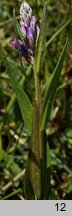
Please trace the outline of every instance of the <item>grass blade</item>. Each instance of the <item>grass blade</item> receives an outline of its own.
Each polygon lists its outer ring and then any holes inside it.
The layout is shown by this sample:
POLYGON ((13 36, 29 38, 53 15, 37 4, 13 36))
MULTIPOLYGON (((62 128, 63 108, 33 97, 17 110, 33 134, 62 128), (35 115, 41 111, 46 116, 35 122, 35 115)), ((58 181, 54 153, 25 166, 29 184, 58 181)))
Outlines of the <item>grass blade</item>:
POLYGON ((59 78, 63 63, 65 55, 68 42, 67 40, 64 46, 61 54, 57 64, 54 71, 49 84, 48 85, 44 98, 43 106, 42 108, 41 123, 41 127, 44 131, 45 128, 50 114, 51 108, 54 98, 58 84, 59 78))
POLYGON ((20 188, 7 195, 2 198, 2 200, 8 200, 19 193, 22 192, 22 189, 20 188))
POLYGON ((54 39, 66 28, 71 22, 72 24, 72 18, 68 19, 70 20, 66 20, 68 21, 66 22, 55 32, 51 38, 47 41, 46 46, 47 47, 51 44, 54 39))

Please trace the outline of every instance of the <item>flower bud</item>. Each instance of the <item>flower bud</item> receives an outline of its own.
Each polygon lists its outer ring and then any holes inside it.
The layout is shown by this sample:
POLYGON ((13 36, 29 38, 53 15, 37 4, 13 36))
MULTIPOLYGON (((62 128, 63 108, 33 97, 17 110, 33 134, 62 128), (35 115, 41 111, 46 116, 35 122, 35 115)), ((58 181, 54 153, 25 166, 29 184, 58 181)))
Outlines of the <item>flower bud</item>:
POLYGON ((31 49, 32 48, 34 47, 34 40, 33 31, 31 27, 30 26, 27 30, 27 37, 28 43, 31 49))
POLYGON ((28 3, 24 1, 21 5, 20 10, 20 19, 21 19, 20 23, 21 25, 24 24, 27 28, 29 25, 29 24, 32 14, 32 10, 28 3))

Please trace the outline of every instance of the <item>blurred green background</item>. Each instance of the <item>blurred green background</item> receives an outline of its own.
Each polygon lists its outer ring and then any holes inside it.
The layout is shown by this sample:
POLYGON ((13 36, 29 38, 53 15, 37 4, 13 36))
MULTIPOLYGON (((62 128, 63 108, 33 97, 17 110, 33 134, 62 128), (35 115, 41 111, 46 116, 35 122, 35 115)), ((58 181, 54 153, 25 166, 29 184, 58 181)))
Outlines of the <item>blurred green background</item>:
MULTIPOLYGON (((46 131, 48 136, 48 140, 51 151, 52 167, 52 175, 51 179, 52 191, 50 195, 49 199, 72 199, 72 85, 71 87, 72 81, 72 26, 71 24, 63 30, 52 42, 47 49, 46 56, 41 77, 42 81, 44 84, 42 87, 42 96, 44 93, 45 83, 50 77, 53 71, 56 64, 64 43, 67 36, 69 37, 69 46, 59 81, 59 85, 48 124, 46 131)), ((23 178, 25 170, 27 160, 28 156, 29 140, 30 138, 28 132, 24 126, 21 115, 19 107, 14 93, 13 92, 7 72, 2 59, 0 55, 0 129, 1 133, 0 142, 0 151, 3 147, 2 154, 0 157, 1 161, 0 162, 0 199, 17 199, 21 200, 24 199, 23 182, 23 178)), ((2 46, 9 54, 12 61, 15 66, 16 72, 18 79, 21 79, 23 75, 21 73, 21 66, 18 55, 17 50, 14 49, 11 44, 11 41, 14 37, 13 11, 14 7, 16 11, 16 16, 19 16, 19 8, 22 2, 21 0, 5 0, 0 1, 0 42, 2 46)), ((47 41, 51 38, 56 31, 72 16, 72 0, 47 0, 47 6, 48 18, 47 22, 48 26, 47 37, 47 41)), ((36 17, 39 27, 42 14, 42 9, 45 1, 35 0, 31 0, 27 1, 33 9, 33 13, 36 17)), ((32 73, 32 69, 31 67, 27 73, 29 80, 31 86, 34 92, 34 86, 32 73)), ((31 100, 30 90, 28 84, 24 80, 23 86, 25 91, 29 96, 31 100)), ((25 72, 29 66, 24 59, 22 59, 25 72)))

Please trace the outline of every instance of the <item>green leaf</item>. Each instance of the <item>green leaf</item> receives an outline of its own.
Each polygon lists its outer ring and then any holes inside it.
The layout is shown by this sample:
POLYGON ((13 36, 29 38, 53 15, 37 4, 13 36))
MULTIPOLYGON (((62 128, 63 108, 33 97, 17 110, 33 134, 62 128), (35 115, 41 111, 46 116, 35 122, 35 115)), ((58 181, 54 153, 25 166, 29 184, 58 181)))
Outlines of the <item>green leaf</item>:
POLYGON ((9 168, 14 175, 15 175, 19 174, 21 170, 18 164, 13 161, 12 162, 9 166, 9 168))
POLYGON ((35 70, 38 75, 41 71, 42 65, 44 60, 45 54, 46 39, 47 25, 46 27, 47 23, 47 15, 46 11, 47 13, 46 8, 46 3, 45 3, 43 11, 43 17, 42 15, 41 25, 40 32, 37 44, 36 52, 35 61, 35 70))
POLYGON ((72 18, 71 18, 65 22, 53 35, 47 42, 46 45, 47 48, 52 42, 64 29, 71 23, 72 23, 72 18))
POLYGON ((46 200, 49 198, 50 185, 51 175, 51 159, 49 146, 48 142, 48 138, 44 130, 43 132, 43 150, 42 165, 42 169, 41 184, 41 199, 46 200))
MULTIPOLYGON (((6 108, 6 112, 9 112, 11 109, 16 99, 16 94, 14 92, 13 95, 12 95, 10 100, 6 108)), ((25 81, 25 77, 23 76, 20 81, 20 85, 23 86, 25 81)))
POLYGON ((52 188, 51 189, 49 196, 49 200, 59 200, 60 199, 58 193, 58 191, 56 189, 52 188))
POLYGON ((3 149, 3 157, 2 158, 4 162, 6 165, 6 166, 8 169, 9 170, 15 175, 19 174, 21 170, 21 169, 17 163, 15 161, 14 163, 14 158, 10 156, 7 152, 8 151, 4 151, 3 149))
POLYGON ((63 48, 62 52, 60 56, 57 64, 51 78, 50 83, 48 81, 48 84, 44 98, 43 107, 42 106, 41 121, 41 128, 44 130, 46 127, 46 125, 50 115, 52 104, 55 96, 56 90, 58 86, 58 84, 59 78, 63 63, 65 55, 68 42, 68 40, 67 40, 63 48))
POLYGON ((17 98, 21 112, 25 125, 31 134, 32 124, 32 114, 33 110, 32 106, 28 97, 24 91, 22 87, 17 79, 15 72, 15 67, 13 62, 12 64, 12 60, 8 57, 7 57, 3 51, 3 49, 1 52, 4 59, 4 62, 9 76, 11 81, 12 86, 17 98))

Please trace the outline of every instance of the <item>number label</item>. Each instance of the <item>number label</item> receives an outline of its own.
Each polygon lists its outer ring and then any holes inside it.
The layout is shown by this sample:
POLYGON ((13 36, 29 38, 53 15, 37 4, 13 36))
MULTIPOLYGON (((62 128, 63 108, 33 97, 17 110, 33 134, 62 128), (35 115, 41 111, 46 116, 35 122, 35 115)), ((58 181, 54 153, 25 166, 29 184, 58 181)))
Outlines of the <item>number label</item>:
POLYGON ((66 205, 65 203, 58 204, 60 203, 56 203, 55 206, 57 207, 57 211, 66 211, 66 207, 65 209, 66 205))

